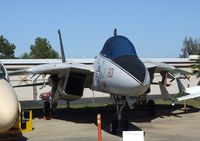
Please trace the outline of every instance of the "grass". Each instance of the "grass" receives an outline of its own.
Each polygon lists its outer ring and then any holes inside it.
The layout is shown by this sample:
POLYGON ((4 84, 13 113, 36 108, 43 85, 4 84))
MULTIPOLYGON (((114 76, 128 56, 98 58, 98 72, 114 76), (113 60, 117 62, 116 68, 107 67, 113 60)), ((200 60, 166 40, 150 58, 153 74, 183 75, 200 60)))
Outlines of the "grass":
MULTIPOLYGON (((72 104, 70 105, 70 109, 67 109, 67 105, 64 105, 58 106, 57 110, 54 112, 54 116, 57 115, 65 115, 67 111, 67 117, 69 116, 68 113, 73 114, 79 115, 77 114, 93 114, 98 112, 98 111, 110 113, 117 109, 115 107, 115 105, 114 104, 98 103, 87 103, 89 104, 83 103, 85 104, 72 104)), ((171 105, 171 101, 169 100, 157 99, 155 100, 156 108, 159 109, 163 109, 182 108, 184 103, 185 102, 179 102, 174 106, 171 105)), ((39 107, 41 108, 37 108, 25 109, 28 110, 32 110, 33 112, 33 117, 35 117, 42 118, 44 114, 43 107, 39 107)), ((192 100, 187 100, 186 103, 188 107, 200 108, 200 100, 196 100, 190 99, 192 100)), ((138 111, 139 110, 145 110, 147 107, 147 105, 136 105, 134 110, 138 111)), ((127 106, 125 109, 125 111, 129 109, 127 106)))
MULTIPOLYGON (((87 104, 72 104, 71 103, 70 108, 76 108, 74 109, 78 108, 76 109, 81 108, 94 107, 104 107, 110 104, 102 103, 89 103, 87 104)), ((58 106, 58 108, 67 108, 67 106, 65 105, 62 105, 58 106)))
MULTIPOLYGON (((185 101, 186 105, 191 106, 197 108, 199 108, 200 106, 200 100, 192 99, 188 100, 185 101)), ((169 100, 160 99, 156 99, 155 102, 156 104, 160 105, 164 104, 165 105, 171 105, 171 101, 169 100)), ((179 104, 183 105, 184 103, 184 101, 180 101, 182 102, 178 102, 175 104, 179 104)))
MULTIPOLYGON (((102 103, 87 103, 82 104, 70 104, 70 108, 73 109, 89 108, 93 108, 97 107, 102 108, 109 106, 110 108, 110 106, 114 106, 115 108, 115 105, 114 104, 102 103)), ((157 99, 156 98, 155 103, 158 107, 159 106, 163 105, 164 107, 164 105, 167 106, 167 107, 172 105, 172 101, 171 100, 157 99)), ((200 108, 200 100, 191 99, 186 101, 185 102, 187 106, 191 106, 195 108, 200 108)), ((58 109, 67 108, 67 105, 60 105, 59 104, 58 109)), ((180 101, 182 102, 177 102, 176 105, 184 105, 184 101, 180 101)), ((33 109, 43 109, 43 107, 39 107, 41 108, 30 108, 33 109)))
MULTIPOLYGON (((90 103, 86 104, 72 104, 71 103, 70 108, 74 109, 87 108, 92 108, 97 107, 101 108, 109 106, 111 106, 111 105, 115 107, 115 105, 114 104, 98 103, 90 103)), ((187 106, 190 106, 196 108, 200 108, 200 100, 191 99, 186 101, 185 102, 187 106)), ((164 106, 165 104, 167 107, 172 105, 172 101, 171 100, 157 99, 156 98, 155 103, 157 106, 162 105, 164 106)), ((182 102, 176 102, 176 105, 180 105, 178 106, 184 105, 184 101, 180 101, 182 102)), ((61 105, 63 106, 58 106, 58 108, 64 108, 68 107, 65 105, 61 105)))

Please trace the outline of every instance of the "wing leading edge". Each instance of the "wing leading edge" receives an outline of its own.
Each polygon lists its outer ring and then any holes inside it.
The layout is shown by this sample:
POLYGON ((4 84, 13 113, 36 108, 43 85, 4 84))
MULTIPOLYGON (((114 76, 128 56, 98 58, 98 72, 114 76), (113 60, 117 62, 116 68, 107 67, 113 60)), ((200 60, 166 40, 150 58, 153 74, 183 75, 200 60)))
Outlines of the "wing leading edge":
POLYGON ((179 73, 183 75, 189 75, 192 73, 179 69, 178 69, 168 64, 160 62, 156 62, 152 61, 143 60, 144 65, 145 65, 148 70, 154 70, 154 73, 160 73, 164 71, 169 72, 173 74, 177 74, 179 73))
POLYGON ((14 71, 9 73, 9 75, 35 75, 39 74, 44 75, 58 75, 60 77, 64 77, 69 73, 74 73, 74 76, 76 73, 80 73, 83 74, 87 76, 86 79, 86 87, 91 87, 92 82, 93 70, 87 66, 83 64, 73 63, 53 63, 49 64, 46 64, 34 66, 26 69, 14 71))

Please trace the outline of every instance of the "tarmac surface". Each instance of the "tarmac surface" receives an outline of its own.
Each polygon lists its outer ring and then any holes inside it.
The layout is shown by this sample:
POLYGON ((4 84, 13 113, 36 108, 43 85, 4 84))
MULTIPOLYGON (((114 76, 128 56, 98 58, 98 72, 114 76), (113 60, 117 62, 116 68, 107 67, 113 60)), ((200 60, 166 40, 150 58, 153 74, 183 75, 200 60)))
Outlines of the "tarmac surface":
MULTIPOLYGON (((115 106, 106 106, 104 107, 92 107, 88 108, 66 109, 59 109, 54 113, 51 120, 46 120, 42 119, 42 110, 33 110, 33 128, 34 128, 32 132, 24 133, 22 138, 18 141, 55 141, 97 141, 97 132, 96 117, 97 113, 101 113, 102 117, 102 141, 121 141, 124 139, 120 136, 113 135, 109 133, 109 124, 113 117, 115 113, 115 106)), ((126 109, 124 113, 124 117, 130 122, 129 126, 131 131, 137 130, 143 130, 145 133, 144 141, 200 141, 200 109, 191 107, 189 108, 187 114, 179 110, 180 106, 174 107, 170 106, 156 105, 156 114, 154 117, 150 118, 147 117, 147 112, 143 109, 138 108, 138 109, 131 111, 126 109)))

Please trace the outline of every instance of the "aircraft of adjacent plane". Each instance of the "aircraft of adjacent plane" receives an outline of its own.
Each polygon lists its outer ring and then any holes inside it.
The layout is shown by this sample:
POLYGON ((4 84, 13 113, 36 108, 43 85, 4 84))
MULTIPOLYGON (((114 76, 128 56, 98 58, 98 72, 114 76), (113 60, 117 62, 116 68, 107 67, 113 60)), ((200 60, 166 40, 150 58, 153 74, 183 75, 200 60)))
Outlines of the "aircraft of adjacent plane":
POLYGON ((2 63, 0 61, 0 133, 8 130, 16 124, 18 117, 20 111, 19 106, 18 100, 15 92, 13 88, 9 82, 9 78, 8 73, 6 69, 2 63))
MULTIPOLYGON (((23 70, 21 70, 10 73, 12 75, 30 74, 37 75, 39 74, 44 75, 50 75, 48 79, 48 83, 51 87, 52 99, 51 98, 52 109, 55 109, 57 105, 59 99, 70 100, 76 100, 82 97, 84 88, 89 88, 96 91, 104 92, 110 94, 114 98, 114 102, 116 106, 117 111, 116 118, 111 124, 111 132, 116 133, 121 131, 128 126, 124 123, 126 123, 122 116, 123 109, 128 102, 129 107, 133 109, 135 101, 145 96, 150 92, 150 84, 153 83, 154 73, 159 73, 164 74, 163 83, 167 72, 173 74, 180 73, 186 75, 188 73, 179 69, 177 69, 169 65, 163 63, 148 61, 142 61, 139 59, 134 46, 131 41, 127 38, 123 36, 117 34, 117 30, 115 30, 114 35, 106 41, 100 53, 96 58, 93 65, 93 69, 88 68, 88 66, 81 64, 71 62, 67 63, 65 60, 64 50, 61 36, 60 31, 58 31, 59 35, 61 49, 62 59, 62 63, 49 64, 45 64, 36 66, 23 70)), ((154 103, 152 99, 148 103, 151 115, 155 114, 154 113, 154 103)))
MULTIPOLYGON (((178 76, 175 76, 175 80, 176 79, 179 91, 179 92, 181 95, 182 96, 175 98, 177 99, 174 99, 172 104, 174 105, 176 101, 182 101, 195 98, 200 97, 200 86, 195 86, 187 88, 186 89, 180 80, 179 75, 178 73, 178 76)), ((186 108, 186 104, 185 107, 183 108, 186 108)))

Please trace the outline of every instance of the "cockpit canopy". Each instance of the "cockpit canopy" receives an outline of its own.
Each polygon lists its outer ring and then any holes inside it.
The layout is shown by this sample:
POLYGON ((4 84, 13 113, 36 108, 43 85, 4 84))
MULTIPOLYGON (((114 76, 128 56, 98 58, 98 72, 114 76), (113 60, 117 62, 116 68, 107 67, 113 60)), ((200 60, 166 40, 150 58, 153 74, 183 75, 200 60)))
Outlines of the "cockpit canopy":
POLYGON ((106 58, 110 59, 113 62, 122 68, 127 72, 133 76, 139 83, 143 83, 145 80, 146 75, 146 71, 145 67, 143 63, 138 57, 134 46, 131 42, 130 40, 123 36, 115 35, 107 40, 100 54, 106 58))
POLYGON ((126 38, 126 37, 119 35, 115 36, 114 36, 108 39, 104 45, 104 46, 101 52, 99 53, 103 56, 112 60, 118 58, 122 56, 133 56, 137 58, 137 54, 134 46, 131 42, 131 41, 126 38))
POLYGON ((6 71, 2 64, 0 62, 0 78, 6 78, 6 71))

